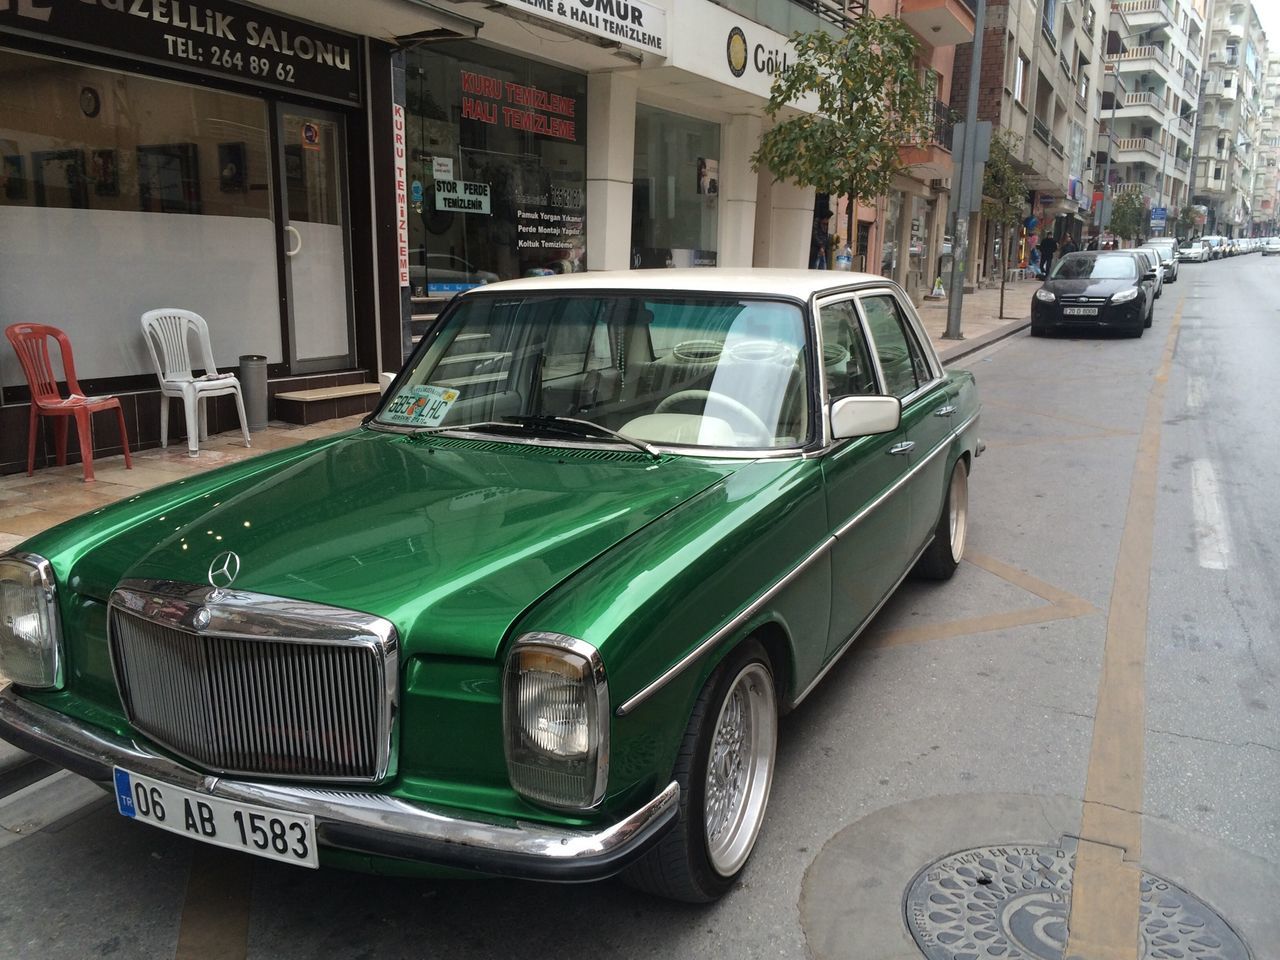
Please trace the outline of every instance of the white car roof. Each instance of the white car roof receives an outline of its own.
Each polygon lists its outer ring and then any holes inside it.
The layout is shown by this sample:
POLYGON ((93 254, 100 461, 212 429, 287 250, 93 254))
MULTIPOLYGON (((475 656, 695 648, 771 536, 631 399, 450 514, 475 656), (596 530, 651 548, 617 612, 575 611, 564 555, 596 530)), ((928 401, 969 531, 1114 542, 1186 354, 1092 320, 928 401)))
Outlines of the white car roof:
POLYGON ((479 287, 462 295, 483 292, 519 293, 528 292, 560 292, 602 290, 675 291, 777 296, 788 296, 805 300, 817 294, 869 285, 893 285, 892 281, 874 274, 824 270, 704 267, 700 268, 654 269, 613 271, 595 271, 511 280, 479 287))

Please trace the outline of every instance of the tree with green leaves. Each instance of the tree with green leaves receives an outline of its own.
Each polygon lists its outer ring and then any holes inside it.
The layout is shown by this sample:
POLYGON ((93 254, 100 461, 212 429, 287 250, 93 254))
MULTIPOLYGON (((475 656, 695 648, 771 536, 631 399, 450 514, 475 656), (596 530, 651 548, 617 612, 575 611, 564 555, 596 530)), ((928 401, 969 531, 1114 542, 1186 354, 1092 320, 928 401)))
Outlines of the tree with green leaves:
POLYGON ((1014 228, 1021 223, 1027 211, 1027 198, 1029 187, 1015 160, 1020 141, 1019 137, 1007 130, 997 130, 991 140, 989 155, 984 171, 982 212, 985 219, 996 225, 1001 239, 1000 290, 999 318, 1003 318, 1005 285, 1014 228))
POLYGON ((1111 213, 1108 226, 1111 231, 1119 236, 1136 242, 1145 234, 1147 226, 1147 213, 1142 195, 1136 192, 1123 192, 1112 199, 1111 213))
POLYGON ((821 30, 793 34, 794 63, 775 75, 765 113, 776 122, 764 135, 751 159, 755 170, 768 169, 779 179, 866 203, 890 193, 894 176, 906 169, 900 154, 901 146, 929 142, 933 118, 934 86, 918 66, 919 42, 899 19, 868 14, 855 19, 847 32, 837 36, 821 30), (793 105, 799 103, 814 107, 813 113, 799 112, 793 105))
POLYGON ((1188 204, 1181 209, 1176 224, 1176 236, 1186 239, 1194 234, 1198 225, 1198 210, 1194 205, 1188 204))

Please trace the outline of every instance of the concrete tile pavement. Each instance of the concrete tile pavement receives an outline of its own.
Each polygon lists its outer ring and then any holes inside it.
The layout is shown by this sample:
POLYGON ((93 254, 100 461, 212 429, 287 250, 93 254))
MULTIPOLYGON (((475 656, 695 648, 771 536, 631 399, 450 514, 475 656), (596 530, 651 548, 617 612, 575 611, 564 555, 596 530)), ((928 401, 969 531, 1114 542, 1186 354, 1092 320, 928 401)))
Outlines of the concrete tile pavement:
MULTIPOLYGON (((203 443, 198 458, 189 457, 184 445, 136 452, 132 471, 125 469, 122 456, 95 459, 96 481, 85 484, 79 464, 37 470, 33 478, 20 474, 0 477, 0 551, 9 549, 41 531, 73 517, 148 489, 266 451, 287 447, 350 428, 359 423, 359 415, 303 426, 274 422, 252 435, 252 448, 245 448, 238 430, 215 435, 203 443)), ((964 340, 943 340, 947 316, 947 301, 924 300, 919 309, 925 327, 944 362, 953 362, 997 340, 1018 332, 1029 324, 1030 296, 1039 281, 1013 281, 1006 285, 1004 315, 999 314, 999 288, 980 289, 964 296, 961 329, 964 340)))

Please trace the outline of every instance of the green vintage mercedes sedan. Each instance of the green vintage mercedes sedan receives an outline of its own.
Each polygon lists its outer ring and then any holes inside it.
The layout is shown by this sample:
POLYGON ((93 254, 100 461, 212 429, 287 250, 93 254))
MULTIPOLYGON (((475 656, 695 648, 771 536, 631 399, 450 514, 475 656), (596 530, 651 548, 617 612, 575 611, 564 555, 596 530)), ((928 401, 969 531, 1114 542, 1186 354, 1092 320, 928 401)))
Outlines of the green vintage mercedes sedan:
POLYGON ((803 700, 909 573, 946 580, 965 549, 969 473, 982 448, 974 377, 943 369, 903 291, 878 276, 829 272, 701 269, 567 275, 484 285, 453 300, 360 428, 161 487, 48 530, 0 558, 0 736, 112 790, 123 817, 285 863, 425 875, 472 873, 577 882, 621 873, 637 887, 690 902, 724 895, 745 867, 766 816, 780 715, 803 700))

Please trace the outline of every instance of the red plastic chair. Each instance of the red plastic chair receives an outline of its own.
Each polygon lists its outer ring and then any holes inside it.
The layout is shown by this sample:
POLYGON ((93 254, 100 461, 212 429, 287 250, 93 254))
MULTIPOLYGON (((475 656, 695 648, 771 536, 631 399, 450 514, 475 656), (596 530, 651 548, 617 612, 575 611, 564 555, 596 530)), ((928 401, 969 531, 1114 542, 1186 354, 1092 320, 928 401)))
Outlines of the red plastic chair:
POLYGON ((38 416, 56 417, 54 425, 58 465, 65 465, 68 418, 75 418, 86 483, 94 480, 91 428, 91 414, 114 408, 117 412, 126 468, 132 466, 123 411, 119 399, 113 396, 88 397, 83 394, 75 374, 71 345, 65 333, 55 327, 36 324, 13 324, 6 328, 5 334, 17 353, 31 392, 31 405, 29 434, 28 477, 34 474, 38 416), (62 397, 52 367, 49 344, 50 337, 57 341, 70 397, 62 397))

